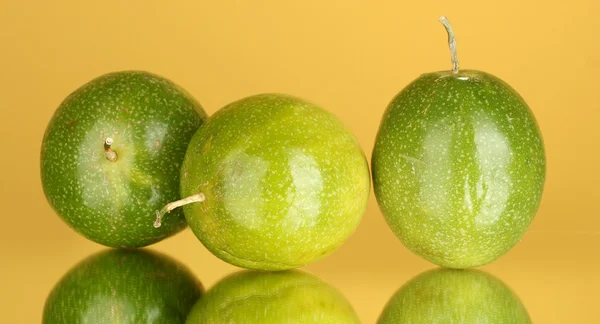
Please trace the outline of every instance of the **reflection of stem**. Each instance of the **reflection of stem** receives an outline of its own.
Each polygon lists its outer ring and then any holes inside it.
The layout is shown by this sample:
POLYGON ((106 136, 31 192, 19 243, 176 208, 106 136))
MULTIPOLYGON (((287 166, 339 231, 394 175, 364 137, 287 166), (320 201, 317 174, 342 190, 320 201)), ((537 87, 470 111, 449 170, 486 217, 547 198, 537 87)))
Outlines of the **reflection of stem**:
POLYGON ((443 16, 439 18, 439 20, 444 26, 445 27, 448 34, 448 42, 451 53, 451 58, 453 67, 452 69, 454 73, 458 73, 459 69, 459 65, 457 57, 456 42, 453 30, 449 21, 445 16, 443 16))
POLYGON ((154 227, 157 228, 161 227, 161 223, 163 216, 171 211, 176 208, 192 203, 205 201, 205 196, 202 192, 194 195, 169 203, 163 207, 160 211, 156 211, 156 217, 154 223, 154 227))
POLYGON ((105 142, 104 147, 107 160, 114 162, 117 160, 117 153, 111 149, 111 145, 112 145, 114 141, 113 138, 109 137, 108 136, 105 140, 105 142))

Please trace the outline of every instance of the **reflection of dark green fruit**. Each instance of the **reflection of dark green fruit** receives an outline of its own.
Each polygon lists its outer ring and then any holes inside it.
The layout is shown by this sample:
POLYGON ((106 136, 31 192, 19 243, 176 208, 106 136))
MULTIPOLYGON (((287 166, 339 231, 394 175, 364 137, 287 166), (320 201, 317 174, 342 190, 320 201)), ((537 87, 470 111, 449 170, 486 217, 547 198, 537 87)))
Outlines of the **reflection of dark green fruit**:
POLYGON ((363 152, 353 135, 338 119, 315 105, 294 97, 275 94, 266 94, 246 98, 228 105, 209 118, 191 140, 182 168, 181 195, 187 197, 203 193, 205 201, 184 206, 186 219, 197 237, 216 256, 235 265, 252 269, 277 270, 299 267, 321 258, 333 251, 354 232, 366 207, 370 185, 368 165, 363 152))
POLYGON ((246 324, 272 324, 289 323, 308 324, 312 323, 327 324, 344 324, 359 323, 357 316, 348 301, 334 288, 312 275, 300 271, 266 272, 244 271, 234 274, 222 280, 217 284, 201 299, 195 304, 187 319, 186 324, 220 324, 227 323, 246 324))
POLYGON ((204 291, 202 285, 185 266, 167 256, 146 250, 106 250, 85 259, 69 271, 55 286, 46 301, 43 317, 43 324, 92 324, 113 323, 126 324, 143 323, 170 324, 183 323, 190 309, 204 291))
POLYGON ((446 324, 481 323, 509 323, 513 324, 526 323, 532 323, 524 306, 511 289, 498 279, 483 271, 475 270, 436 269, 425 272, 411 280, 399 289, 385 307, 378 321, 379 324, 411 323, 442 323, 446 324))
POLYGON ((522 238, 532 221, 540 203, 545 179, 545 157, 543 141, 534 116, 521 96, 506 83, 487 73, 471 70, 456 70, 424 74, 411 83, 394 98, 383 115, 372 157, 372 168, 375 193, 382 212, 394 233, 413 252, 438 265, 454 268, 467 268, 492 262, 510 249, 522 238))
POLYGON ((79 88, 65 99, 55 113, 47 128, 42 146, 41 159, 41 172, 44 191, 50 204, 66 223, 87 238, 104 245, 115 247, 138 247, 155 243, 185 228, 186 224, 182 211, 174 211, 159 230, 152 226, 155 212, 168 202, 179 198, 179 172, 190 138, 207 117, 200 104, 183 89, 165 79, 149 73, 130 71, 107 74, 95 79, 79 88))

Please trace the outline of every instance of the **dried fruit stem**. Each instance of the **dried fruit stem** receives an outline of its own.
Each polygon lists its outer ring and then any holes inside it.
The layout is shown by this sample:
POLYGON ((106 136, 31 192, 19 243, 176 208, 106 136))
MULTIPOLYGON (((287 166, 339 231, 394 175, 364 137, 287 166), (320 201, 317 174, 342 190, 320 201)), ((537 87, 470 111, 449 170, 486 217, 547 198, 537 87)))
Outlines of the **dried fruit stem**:
POLYGON ((452 69, 454 73, 458 73, 459 71, 459 63, 457 57, 456 42, 453 30, 449 21, 445 16, 443 16, 439 18, 439 20, 444 26, 448 34, 448 42, 451 54, 452 65, 453 65, 452 69))
POLYGON ((114 141, 111 137, 107 137, 105 140, 104 149, 105 149, 106 159, 112 162, 114 162, 116 161, 118 157, 116 152, 111 149, 111 145, 112 145, 114 141))
POLYGON ((191 203, 201 202, 205 201, 205 196, 202 192, 194 195, 184 198, 180 200, 169 203, 163 207, 160 211, 156 211, 156 217, 154 223, 154 227, 158 229, 161 225, 161 222, 164 215, 174 209, 191 203))

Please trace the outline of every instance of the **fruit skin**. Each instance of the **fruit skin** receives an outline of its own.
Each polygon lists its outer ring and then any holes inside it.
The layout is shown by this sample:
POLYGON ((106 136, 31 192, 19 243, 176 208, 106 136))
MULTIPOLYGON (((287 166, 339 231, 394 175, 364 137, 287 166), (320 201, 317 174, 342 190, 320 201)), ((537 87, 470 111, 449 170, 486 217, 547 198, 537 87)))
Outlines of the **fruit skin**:
POLYGON ((532 323, 528 312, 518 297, 512 290, 501 281, 493 276, 483 271, 470 269, 462 270, 439 268, 427 271, 410 280, 397 291, 385 307, 377 323, 381 324, 404 323, 454 323, 458 324, 469 323, 504 323, 519 324, 532 323))
POLYGON ((108 249, 88 257, 72 268, 55 286, 47 298, 44 309, 42 323, 53 324, 151 323, 170 324, 183 323, 192 306, 204 293, 204 287, 184 265, 162 254, 143 249, 108 249))
POLYGON ((291 96, 279 94, 263 94, 242 99, 226 106, 211 116, 192 138, 182 166, 181 193, 183 198, 201 192, 205 194, 206 201, 183 206, 189 226, 201 242, 216 256, 236 266, 262 270, 282 270, 302 266, 330 254, 350 236, 358 225, 365 210, 370 190, 370 174, 365 156, 354 136, 337 118, 313 104, 291 96))
POLYGON ((372 168, 374 188, 378 203, 390 227, 403 244, 415 253, 438 265, 453 268, 467 268, 490 263, 505 253, 521 239, 532 221, 540 203, 545 179, 546 164, 543 141, 534 116, 520 95, 507 84, 494 76, 480 71, 464 70, 456 74, 450 71, 424 74, 411 83, 392 100, 383 116, 372 156, 372 168))
POLYGON ((301 271, 266 272, 250 271, 245 270, 229 276, 219 282, 202 298, 194 305, 187 319, 186 324, 220 324, 224 323, 249 324, 261 323, 266 324, 296 323, 301 324, 340 324, 361 323, 352 307, 340 292, 323 281, 312 275, 301 271))
POLYGON ((41 154, 41 175, 44 192, 50 204, 59 216, 72 228, 89 239, 104 245, 114 247, 141 247, 157 242, 180 231, 187 226, 182 211, 173 211, 159 230, 153 227, 155 212, 168 202, 179 199, 179 173, 188 143, 194 133, 207 117, 199 103, 184 90, 166 79, 150 73, 138 71, 124 71, 104 75, 87 83, 68 96, 57 109, 48 126, 43 140, 41 154), (112 137, 114 142, 111 148, 119 155, 114 162, 107 160, 104 145, 106 137, 112 137))

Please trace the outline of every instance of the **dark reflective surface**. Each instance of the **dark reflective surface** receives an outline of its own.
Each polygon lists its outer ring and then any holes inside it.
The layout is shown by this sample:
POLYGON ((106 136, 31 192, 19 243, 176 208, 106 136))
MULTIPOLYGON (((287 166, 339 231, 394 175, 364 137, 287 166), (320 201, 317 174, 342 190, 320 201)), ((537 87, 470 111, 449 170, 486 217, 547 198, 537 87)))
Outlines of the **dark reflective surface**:
POLYGON ((394 295, 385 307, 378 321, 379 324, 402 323, 531 323, 528 312, 516 294, 502 281, 488 273, 480 270, 459 270, 438 268, 421 273, 403 285, 394 295))
POLYGON ((226 323, 247 324, 303 323, 337 324, 344 323, 360 323, 359 319, 352 306, 340 292, 322 280, 306 272, 300 271, 270 272, 241 271, 228 276, 220 281, 213 287, 194 306, 187 320, 186 324, 221 324, 226 323))
POLYGON ((203 286, 185 266, 171 258, 159 253, 143 249, 108 249, 84 259, 63 276, 46 299, 43 316, 43 323, 49 324, 62 323, 69 324, 132 323, 183 323, 191 307, 204 292, 203 286))

